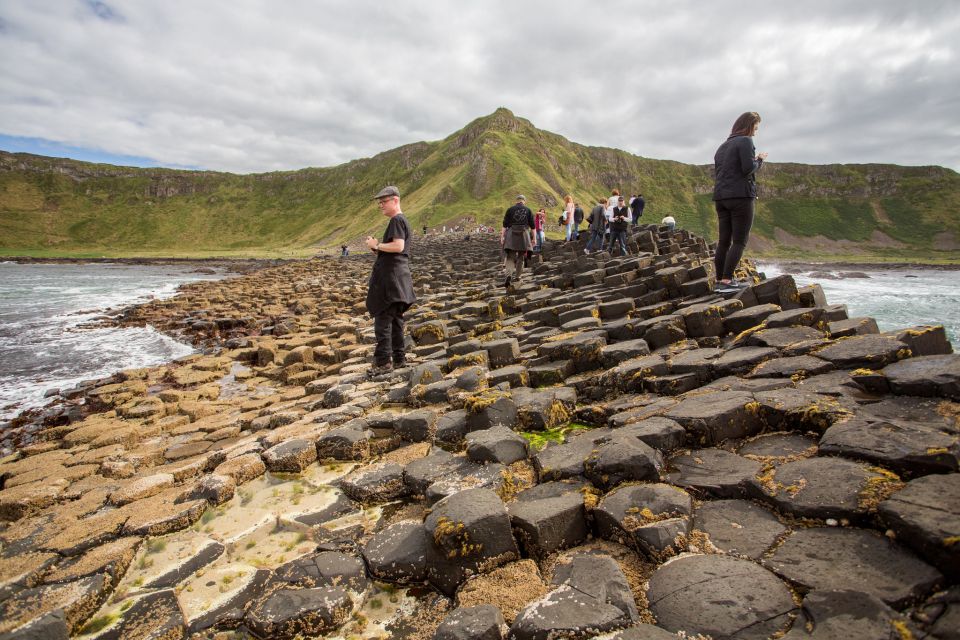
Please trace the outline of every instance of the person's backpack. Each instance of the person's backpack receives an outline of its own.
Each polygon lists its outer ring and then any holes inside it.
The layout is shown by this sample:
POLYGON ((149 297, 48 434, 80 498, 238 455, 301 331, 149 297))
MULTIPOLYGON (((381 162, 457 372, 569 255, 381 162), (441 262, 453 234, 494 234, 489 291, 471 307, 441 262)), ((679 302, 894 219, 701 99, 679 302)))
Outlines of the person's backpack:
POLYGON ((574 212, 574 222, 578 225, 582 223, 584 216, 584 212, 580 206, 576 206, 574 212))

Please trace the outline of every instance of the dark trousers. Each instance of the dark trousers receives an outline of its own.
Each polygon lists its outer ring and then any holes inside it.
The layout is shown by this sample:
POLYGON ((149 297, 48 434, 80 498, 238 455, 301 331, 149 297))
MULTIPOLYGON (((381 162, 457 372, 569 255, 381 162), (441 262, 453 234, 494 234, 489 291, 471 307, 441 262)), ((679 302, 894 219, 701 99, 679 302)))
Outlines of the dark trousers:
POLYGON ((374 326, 376 341, 374 355, 375 365, 381 366, 387 363, 392 359, 394 363, 400 363, 405 359, 404 340, 404 332, 405 322, 402 315, 405 311, 404 305, 398 303, 390 304, 383 313, 374 316, 374 326))
POLYGON ((598 252, 603 250, 604 233, 602 229, 599 230, 595 229, 590 231, 590 237, 584 250, 589 251, 595 248, 598 252))
POLYGON ((626 230, 611 230, 610 250, 611 256, 613 253, 614 247, 619 246, 621 251, 621 255, 624 256, 628 255, 628 252, 626 244, 626 230))
POLYGON ((718 280, 731 279, 744 251, 754 219, 755 202, 754 198, 729 198, 715 201, 715 207, 718 215, 719 231, 719 237, 715 257, 715 267, 718 280))

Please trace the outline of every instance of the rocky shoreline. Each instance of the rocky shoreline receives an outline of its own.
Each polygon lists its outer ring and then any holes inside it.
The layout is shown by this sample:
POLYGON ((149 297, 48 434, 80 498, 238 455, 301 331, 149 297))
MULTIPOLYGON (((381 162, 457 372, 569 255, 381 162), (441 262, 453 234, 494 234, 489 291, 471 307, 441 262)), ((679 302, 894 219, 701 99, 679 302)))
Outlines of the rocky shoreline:
POLYGON ((87 257, 60 257, 0 256, 0 262, 12 262, 20 264, 111 264, 136 265, 195 265, 201 269, 221 269, 228 272, 237 273, 246 273, 263 268, 280 265, 290 261, 285 259, 251 258, 225 258, 215 257, 209 258, 145 257, 103 257, 99 258, 87 257))
POLYGON ((369 379, 372 327, 363 305, 370 255, 282 263, 228 280, 186 284, 176 297, 130 308, 118 320, 188 336, 205 351, 158 368, 125 371, 63 393, 63 411, 37 424, 18 453, 0 460, 0 638, 439 638, 791 638, 957 638, 960 621, 960 364, 941 327, 914 327, 881 334, 871 318, 848 318, 843 304, 829 304, 817 284, 798 289, 790 275, 760 281, 736 294, 715 295, 709 245, 698 236, 643 225, 631 235, 632 256, 582 255, 582 245, 548 242, 542 262, 510 290, 498 286, 498 247, 490 240, 418 242, 413 265, 420 302, 410 313, 411 367, 369 379))

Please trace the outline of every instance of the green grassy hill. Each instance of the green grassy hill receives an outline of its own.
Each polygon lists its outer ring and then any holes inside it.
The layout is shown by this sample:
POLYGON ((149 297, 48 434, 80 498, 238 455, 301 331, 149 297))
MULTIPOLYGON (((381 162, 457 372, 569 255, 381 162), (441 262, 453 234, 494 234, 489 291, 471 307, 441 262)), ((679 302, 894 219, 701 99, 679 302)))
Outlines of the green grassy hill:
MULTIPOLYGON (((243 175, 216 172, 132 168, 0 152, 0 255, 78 256, 302 256, 382 230, 384 222, 371 198, 384 184, 398 184, 403 194, 403 208, 415 228, 465 221, 497 225, 517 192, 525 193, 531 207, 546 205, 553 221, 567 192, 585 205, 617 188, 626 193, 643 192, 648 203, 645 221, 658 220, 669 212, 683 226, 714 239, 717 232, 711 199, 711 167, 644 158, 614 149, 584 146, 540 129, 502 108, 442 140, 412 144, 330 168, 243 175)), ((903 167, 891 165, 806 165, 769 163, 763 170, 758 215, 750 249, 756 254, 812 258, 944 261, 960 261, 960 174, 942 167, 903 167)))

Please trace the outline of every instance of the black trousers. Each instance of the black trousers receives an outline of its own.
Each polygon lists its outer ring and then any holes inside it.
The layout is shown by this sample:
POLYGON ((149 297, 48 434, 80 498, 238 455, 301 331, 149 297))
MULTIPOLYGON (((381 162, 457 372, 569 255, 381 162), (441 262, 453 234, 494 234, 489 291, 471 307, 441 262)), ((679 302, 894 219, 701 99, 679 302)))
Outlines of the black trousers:
POLYGON ((719 226, 719 237, 715 257, 715 268, 718 280, 733 278, 733 274, 743 254, 754 218, 755 204, 755 198, 731 198, 714 201, 717 213, 719 226))
POLYGON ((382 313, 374 316, 374 326, 376 341, 374 355, 375 365, 380 366, 387 364, 392 359, 397 364, 405 359, 404 338, 404 331, 405 323, 403 315, 407 307, 401 303, 393 303, 382 313))

